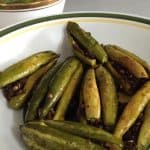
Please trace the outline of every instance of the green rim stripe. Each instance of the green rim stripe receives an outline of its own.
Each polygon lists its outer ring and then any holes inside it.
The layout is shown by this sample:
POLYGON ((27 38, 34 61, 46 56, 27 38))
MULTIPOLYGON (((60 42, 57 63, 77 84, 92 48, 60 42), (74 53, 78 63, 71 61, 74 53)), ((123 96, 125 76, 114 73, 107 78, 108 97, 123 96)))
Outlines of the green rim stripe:
POLYGON ((133 21, 146 24, 146 25, 150 25, 150 20, 148 19, 146 19, 138 17, 131 16, 127 15, 119 14, 103 13, 69 13, 67 14, 55 15, 46 17, 42 17, 42 18, 35 19, 21 23, 5 29, 1 31, 0 32, 0 37, 1 37, 9 33, 21 28, 26 27, 30 25, 31 25, 47 21, 61 19, 67 18, 84 17, 101 17, 110 18, 121 19, 126 20, 133 21))

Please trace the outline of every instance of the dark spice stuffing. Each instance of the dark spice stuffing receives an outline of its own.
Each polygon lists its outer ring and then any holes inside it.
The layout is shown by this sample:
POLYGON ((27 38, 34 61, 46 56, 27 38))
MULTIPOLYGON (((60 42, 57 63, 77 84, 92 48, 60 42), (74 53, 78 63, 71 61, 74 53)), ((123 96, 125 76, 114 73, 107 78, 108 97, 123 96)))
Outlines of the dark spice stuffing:
POLYGON ((3 93, 6 98, 8 101, 13 97, 19 95, 21 93, 24 86, 26 82, 27 78, 24 78, 22 79, 10 84, 3 88, 3 93))
POLYGON ((150 80, 150 78, 138 78, 136 77, 127 70, 126 68, 114 61, 111 61, 111 63, 113 66, 119 73, 123 78, 124 80, 128 82, 131 86, 133 93, 139 89, 143 84, 149 80, 150 80))

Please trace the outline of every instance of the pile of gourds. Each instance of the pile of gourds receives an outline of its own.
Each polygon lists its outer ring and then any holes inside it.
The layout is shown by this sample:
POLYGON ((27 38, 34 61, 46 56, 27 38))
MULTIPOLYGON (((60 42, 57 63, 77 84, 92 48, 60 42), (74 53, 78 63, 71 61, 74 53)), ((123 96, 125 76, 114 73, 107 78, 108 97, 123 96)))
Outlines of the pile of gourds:
POLYGON ((146 150, 150 144, 150 68, 147 62, 134 54, 120 47, 113 45, 101 45, 92 37, 91 33, 85 31, 76 22, 68 22, 67 27, 68 38, 73 49, 74 56, 67 58, 62 63, 57 63, 59 55, 51 51, 45 51, 34 54, 5 69, 4 71, 0 73, 0 88, 3 88, 4 94, 8 100, 8 104, 11 108, 16 109, 25 108, 24 123, 20 128, 23 139, 28 148, 28 149, 39 150, 76 150, 100 150, 105 148, 114 150, 121 149, 125 146, 123 142, 123 137, 134 124, 140 115, 143 114, 142 125, 141 125, 137 139, 137 150, 146 150), (69 120, 66 116, 73 111, 72 108, 75 108, 75 113, 70 117, 75 118, 69 120), (119 112, 119 108, 122 103, 125 105, 124 109, 119 112), (77 104, 71 107, 73 103, 77 104))

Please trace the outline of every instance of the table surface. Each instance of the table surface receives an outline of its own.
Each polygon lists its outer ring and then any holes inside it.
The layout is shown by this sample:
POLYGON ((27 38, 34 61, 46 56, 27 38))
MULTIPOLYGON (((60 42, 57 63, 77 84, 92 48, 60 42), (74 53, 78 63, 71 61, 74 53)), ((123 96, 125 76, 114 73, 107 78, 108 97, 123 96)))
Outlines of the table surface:
POLYGON ((148 17, 150 18, 150 0, 66 0, 66 4, 64 10, 64 12, 77 11, 106 11, 117 12, 124 13, 141 16, 148 17))

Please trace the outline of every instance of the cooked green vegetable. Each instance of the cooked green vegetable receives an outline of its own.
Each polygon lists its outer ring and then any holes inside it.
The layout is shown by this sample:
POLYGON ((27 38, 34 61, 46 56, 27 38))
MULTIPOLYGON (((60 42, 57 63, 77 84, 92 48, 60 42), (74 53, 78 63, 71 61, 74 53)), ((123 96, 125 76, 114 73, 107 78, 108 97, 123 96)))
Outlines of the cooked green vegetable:
POLYGON ((96 59, 93 59, 89 58, 78 51, 76 50, 72 51, 74 52, 75 56, 77 56, 82 62, 91 66, 94 67, 96 66, 96 59))
POLYGON ((109 58, 114 61, 120 64, 128 70, 129 70, 129 72, 133 74, 135 77, 140 78, 148 78, 148 75, 146 71, 143 66, 134 59, 129 56, 126 54, 122 52, 115 49, 116 48, 111 47, 108 45, 105 46, 105 50, 107 53, 109 58))
POLYGON ((114 45, 109 45, 111 46, 115 48, 115 49, 120 51, 124 53, 134 59, 142 65, 147 71, 150 77, 150 65, 144 60, 138 56, 131 52, 118 46, 114 45))
POLYGON ((118 122, 117 123, 115 130, 114 135, 119 138, 123 138, 122 137, 128 130, 133 124, 135 122, 139 115, 143 110, 149 101, 150 99, 150 81, 148 81, 148 82, 144 84, 140 90, 139 90, 133 95, 123 111, 123 112, 118 122))
POLYGON ((104 125, 110 127, 115 125, 117 116, 118 104, 116 89, 114 81, 111 75, 104 67, 100 65, 96 70, 96 79, 97 77, 100 92, 102 105, 102 109, 103 119, 104 125))
POLYGON ((77 111, 77 118, 81 123, 86 124, 88 123, 86 119, 85 109, 84 105, 83 96, 83 81, 80 88, 79 97, 79 105, 77 111))
POLYGON ((33 141, 29 138, 25 136, 22 136, 23 139, 28 149, 29 150, 47 150, 45 148, 38 145, 38 143, 37 143, 34 141, 33 141))
POLYGON ((67 29, 68 34, 79 43, 81 44, 79 45, 82 45, 87 52, 90 53, 96 57, 98 61, 101 61, 99 62, 103 63, 107 62, 107 55, 103 48, 88 32, 86 32, 81 28, 80 27, 77 23, 73 22, 68 22, 67 29))
POLYGON ((31 98, 27 111, 25 117, 25 121, 30 121, 36 119, 38 111, 39 106, 44 98, 48 90, 49 83, 52 77, 56 71, 60 66, 59 65, 55 67, 54 67, 48 71, 40 81, 37 86, 31 98))
POLYGON ((30 94, 34 86, 41 76, 42 76, 56 63, 57 59, 52 60, 50 63, 49 63, 38 70, 30 76, 28 78, 22 91, 21 94, 18 95, 11 98, 8 104, 9 104, 10 107, 14 109, 18 109, 23 107, 28 99, 28 97, 30 94))
POLYGON ((148 150, 148 148, 150 145, 150 100, 149 98, 149 102, 144 113, 144 121, 139 132, 139 135, 137 145, 137 149, 140 150, 148 150))
POLYGON ((90 68, 91 69, 88 69, 85 75, 83 83, 83 91, 82 91, 84 107, 85 107, 85 112, 87 120, 91 121, 93 122, 98 121, 100 120, 101 112, 101 108, 99 92, 97 86, 96 82, 95 73, 94 69, 90 68))
POLYGON ((22 136, 25 143, 29 148, 38 149, 38 148, 41 149, 42 147, 42 150, 61 150, 63 146, 64 147, 66 146, 62 144, 61 146, 59 145, 55 142, 48 138, 47 139, 47 135, 45 135, 31 128, 27 128, 23 127, 26 128, 22 130, 21 128, 22 134, 22 136), (24 133, 25 132, 27 133, 24 133))
MULTIPOLYGON (((47 124, 49 127, 61 130, 65 132, 69 132, 68 133, 80 136, 84 138, 90 139, 98 142, 103 142, 101 141, 106 142, 116 144, 120 146, 122 146, 122 144, 123 144, 121 140, 117 138, 108 132, 100 128, 92 127, 94 126, 86 125, 81 123, 68 121, 59 121, 47 120, 45 121, 41 121, 41 123, 47 124)), ((30 122, 33 123, 37 124, 40 122, 30 122)))
POLYGON ((72 76, 78 67, 80 63, 81 62, 77 59, 73 57, 72 57, 68 59, 67 59, 59 69, 56 73, 51 80, 49 84, 49 89, 46 100, 44 103, 44 105, 41 109, 40 116, 40 118, 44 118, 47 115, 51 108, 55 106, 55 105, 58 101, 62 95, 64 91, 72 76))
POLYGON ((105 66, 112 75, 115 79, 116 78, 117 81, 118 79, 120 80, 116 82, 120 82, 120 81, 122 77, 121 76, 117 71, 112 65, 109 61, 106 63, 105 62, 105 66))
POLYGON ((37 70, 41 67, 49 62, 54 59, 58 57, 58 55, 56 55, 56 53, 49 51, 43 51, 45 52, 40 52, 32 55, 32 56, 25 58, 25 59, 20 61, 15 64, 12 65, 6 69, 1 73, 0 74, 0 88, 1 88, 9 84, 18 80, 31 74, 37 70))
POLYGON ((83 72, 83 67, 81 63, 78 67, 78 68, 73 75, 68 84, 60 100, 59 101, 58 106, 57 106, 55 114, 53 119, 56 120, 64 120, 66 112, 70 103, 72 97, 74 93, 81 78, 81 76, 83 72))
POLYGON ((70 42, 73 48, 73 52, 75 56, 76 56, 84 63, 91 66, 91 67, 95 67, 96 65, 96 59, 95 58, 91 58, 91 57, 85 54, 85 51, 87 50, 83 50, 77 42, 76 43, 74 39, 73 41, 73 37, 72 39, 71 35, 68 35, 68 36, 70 40, 70 42))
POLYGON ((115 69, 117 68, 114 68, 110 62, 107 62, 105 65, 106 67, 112 75, 114 78, 117 84, 118 86, 119 84, 119 88, 120 86, 122 90, 128 95, 132 95, 133 94, 133 90, 132 87, 129 82, 125 79, 124 79, 123 75, 122 77, 121 74, 115 69))
POLYGON ((39 142, 40 145, 46 149, 50 149, 56 148, 59 150, 60 150, 63 148, 67 150, 75 150, 73 149, 80 150, 99 150, 104 149, 99 145, 94 143, 87 139, 81 138, 81 137, 70 134, 56 129, 48 127, 48 126, 41 124, 27 124, 23 126, 21 126, 21 131, 22 135, 27 137, 31 137, 33 141, 35 141, 39 142), (36 140, 41 139, 38 141, 36 140), (55 145, 55 148, 54 147, 55 145))

